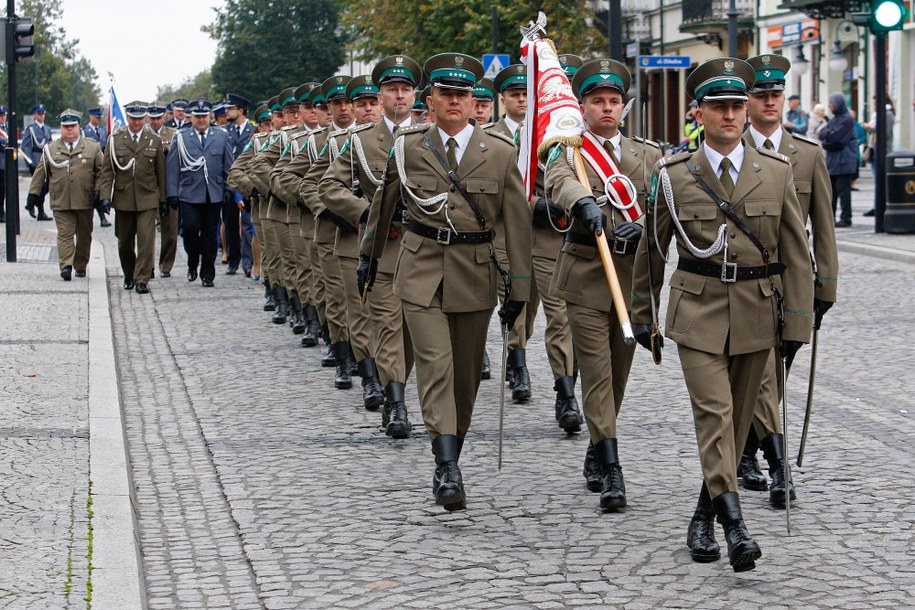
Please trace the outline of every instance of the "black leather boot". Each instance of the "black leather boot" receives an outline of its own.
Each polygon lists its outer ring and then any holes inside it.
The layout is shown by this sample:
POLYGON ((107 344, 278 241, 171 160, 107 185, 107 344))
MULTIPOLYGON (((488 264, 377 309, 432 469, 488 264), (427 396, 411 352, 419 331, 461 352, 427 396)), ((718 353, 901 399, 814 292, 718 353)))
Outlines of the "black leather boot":
POLYGON ((401 382, 389 382, 385 389, 387 399, 384 406, 384 411, 382 417, 382 424, 385 429, 385 434, 395 439, 408 438, 411 430, 411 425, 409 421, 404 399, 404 394, 405 384, 401 382))
POLYGON ((581 428, 582 418, 578 403, 574 393, 574 382, 571 376, 567 376, 557 379, 554 385, 554 389, 557 393, 555 405, 555 412, 559 427, 563 429, 566 433, 570 433, 580 432, 581 428))
POLYGON ((368 410, 377 410, 383 403, 385 398, 383 389, 378 378, 378 372, 374 358, 366 358, 357 363, 362 382, 364 407, 368 410))
POLYGON ((357 376, 361 376, 361 373, 356 362, 354 352, 353 353, 351 342, 347 341, 347 345, 349 350, 349 354, 347 362, 349 369, 350 375, 354 377, 357 376))
POLYGON ((349 346, 348 342, 343 341, 332 344, 335 356, 336 370, 334 385, 336 389, 348 389, 352 388, 352 379, 349 372, 349 346))
POLYGON ((322 367, 327 368, 336 367, 336 356, 334 350, 334 345, 331 341, 326 321, 322 328, 322 334, 325 344, 326 349, 321 361, 322 367))
POLYGON ((306 326, 303 314, 302 305, 297 294, 290 299, 291 318, 292 330, 294 334, 302 334, 305 332, 306 326))
POLYGON ((759 441, 755 431, 755 427, 751 424, 743 452, 740 458, 737 469, 737 475, 745 489, 757 491, 763 491, 767 489, 768 481, 762 473, 759 466, 756 456, 759 446, 759 441))
POLYGON ((466 499, 460 470, 457 461, 459 456, 458 439, 457 435, 441 435, 432 440, 432 449, 435 456, 436 468, 433 480, 433 490, 436 500, 436 504, 443 506, 447 511, 461 510, 466 508, 466 499))
POLYGON ((705 483, 703 482, 694 514, 689 524, 686 542, 693 560, 702 563, 717 561, 720 557, 720 547, 715 539, 714 526, 715 512, 705 483))
POLYGON ((526 366, 526 355, 524 349, 517 349, 508 353, 507 360, 507 368, 511 370, 512 378, 511 386, 512 390, 512 399, 516 402, 527 402, 531 397, 530 375, 526 366))
POLYGON ((486 380, 491 379, 491 366, 489 357, 488 352, 484 349, 483 361, 481 369, 481 379, 486 380))
POLYGON ((603 487, 603 477, 600 465, 595 455, 593 442, 589 442, 586 452, 583 469, 583 475, 586 480, 586 486, 589 491, 597 493, 602 491, 603 487))
POLYGON ((274 297, 276 304, 276 309, 272 318, 273 324, 285 324, 287 316, 288 297, 286 289, 284 286, 274 286, 273 289, 274 297))
POLYGON ((265 291, 265 301, 263 306, 263 310, 268 312, 275 311, 276 305, 271 284, 268 279, 264 281, 265 291))
POLYGON ((735 572, 749 571, 755 568, 755 562, 762 554, 759 547, 749 534, 742 518, 738 494, 734 492, 726 492, 713 499, 712 503, 719 522, 723 525, 728 551, 730 564, 735 572))
POLYGON ((600 507, 605 510, 622 508, 626 506, 625 485, 623 476, 619 461, 617 447, 617 438, 607 438, 594 445, 595 454, 600 465, 603 479, 600 501, 600 507))
POLYGON ((785 506, 786 489, 792 502, 797 498, 789 470, 789 479, 785 480, 784 472, 783 435, 778 433, 772 433, 761 441, 764 456, 769 466, 769 473, 772 480, 769 486, 769 500, 772 505, 780 508, 785 506))
POLYGON ((313 304, 305 304, 303 307, 303 315, 305 323, 305 331, 301 341, 302 347, 312 347, 317 345, 320 339, 321 329, 318 319, 317 310, 313 304))

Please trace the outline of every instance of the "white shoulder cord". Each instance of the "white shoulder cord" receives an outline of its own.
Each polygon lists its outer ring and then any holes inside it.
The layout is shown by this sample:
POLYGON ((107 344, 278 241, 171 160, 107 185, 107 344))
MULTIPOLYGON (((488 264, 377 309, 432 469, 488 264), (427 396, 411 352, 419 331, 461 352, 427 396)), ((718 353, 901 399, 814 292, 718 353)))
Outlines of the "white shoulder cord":
MULTIPOLYGON (((662 166, 660 170, 660 180, 672 221, 690 253, 697 258, 706 259, 722 251, 727 255, 727 223, 722 224, 719 228, 715 242, 706 249, 700 249, 691 242, 680 222, 674 203, 674 194, 666 166, 662 166)), ((663 259, 667 262, 667 258, 656 241, 656 246, 663 259)), ((657 213, 655 213, 655 234, 657 237, 657 213)), ((658 204, 655 199, 655 206, 658 204)))
POLYGON ((51 158, 50 151, 50 143, 44 145, 43 150, 43 159, 46 164, 46 172, 48 172, 47 164, 56 169, 60 169, 67 168, 68 174, 69 172, 70 161, 69 158, 65 161, 60 163, 56 162, 51 158))
POLYGON ((309 156, 310 161, 313 165, 315 163, 318 157, 318 153, 316 143, 316 138, 314 132, 308 136, 307 145, 309 156))
POLYGON ((351 147, 355 152, 363 171, 371 183, 376 187, 380 187, 383 181, 383 179, 376 178, 371 171, 368 164, 361 141, 361 140, 355 132, 351 137, 351 147))
POLYGON ((432 197, 433 198, 423 199, 414 194, 411 189, 407 186, 407 178, 404 167, 404 137, 402 136, 395 139, 394 150, 395 160, 402 188, 411 198, 424 213, 430 216, 437 214, 444 208, 445 218, 450 228, 456 233, 457 231, 448 215, 447 201, 448 193, 441 193, 432 197))
MULTIPOLYGON (((117 161, 116 154, 116 146, 115 142, 116 138, 113 136, 109 139, 110 151, 111 149, 110 155, 112 167, 125 172, 131 169, 132 176, 135 176, 135 157, 130 159, 128 163, 123 166, 117 161)), ((116 170, 113 174, 112 184, 109 199, 112 199, 115 191, 117 175, 116 170)))
POLYGON ((209 184, 208 173, 208 169, 204 155, 196 159, 192 159, 186 149, 183 133, 179 131, 177 134, 177 143, 179 158, 181 166, 181 171, 190 171, 194 172, 199 171, 202 167, 205 180, 209 184))

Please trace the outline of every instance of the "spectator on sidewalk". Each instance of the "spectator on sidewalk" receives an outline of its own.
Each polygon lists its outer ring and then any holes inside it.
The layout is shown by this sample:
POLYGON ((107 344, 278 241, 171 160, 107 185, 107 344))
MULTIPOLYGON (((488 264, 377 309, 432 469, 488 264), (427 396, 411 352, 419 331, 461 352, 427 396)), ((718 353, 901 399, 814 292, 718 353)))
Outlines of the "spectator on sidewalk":
POLYGON ((833 214, 836 212, 837 202, 841 202, 840 218, 834 223, 838 229, 852 226, 851 197, 851 182, 856 170, 857 162, 857 138, 855 134, 853 118, 848 111, 843 93, 837 92, 830 95, 828 103, 833 118, 819 130, 819 138, 826 153, 827 169, 831 179, 833 193, 832 200, 833 214))
POLYGON ((822 104, 815 104, 808 118, 808 124, 806 134, 806 136, 810 138, 819 139, 819 132, 827 120, 825 108, 822 104))
MULTIPOLYGON (((869 135, 869 143, 872 153, 869 160, 874 179, 878 180, 876 162, 876 152, 877 114, 875 110, 871 115, 870 121, 863 124, 863 128, 869 135)), ((892 152, 893 148, 893 134, 895 122, 895 107, 892 99, 887 94, 885 107, 886 117, 885 133, 886 135, 886 153, 892 152)), ((862 215, 869 217, 874 216, 875 212, 875 206, 862 215)), ((872 97, 876 107, 876 95, 872 97)))
POLYGON ((788 97, 789 110, 786 114, 786 118, 782 126, 788 131, 795 134, 806 135, 808 127, 808 114, 800 108, 800 97, 795 94, 788 97))

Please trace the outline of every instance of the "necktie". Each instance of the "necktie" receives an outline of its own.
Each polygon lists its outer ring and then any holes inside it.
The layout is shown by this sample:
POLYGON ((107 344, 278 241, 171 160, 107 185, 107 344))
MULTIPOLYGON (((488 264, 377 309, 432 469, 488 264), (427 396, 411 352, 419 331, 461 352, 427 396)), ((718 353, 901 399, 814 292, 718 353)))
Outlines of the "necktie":
POLYGON ((612 155, 617 162, 621 161, 620 160, 620 156, 617 151, 617 147, 616 147, 611 140, 608 139, 604 141, 604 146, 607 151, 612 155))
POLYGON ((721 174, 719 180, 729 197, 733 196, 734 187, 734 183, 729 171, 732 166, 730 158, 724 157, 720 163, 719 167, 721 171, 721 174))
POLYGON ((393 134, 396 138, 396 135, 398 131, 400 126, 395 124, 392 131, 392 136, 393 134))
POLYGON ((68 143, 68 152, 72 153, 73 149, 73 143, 68 143))
POLYGON ((206 133, 204 132, 200 132, 200 139, 201 147, 203 148, 205 145, 205 141, 206 133))
POLYGON ((763 147, 768 150, 774 150, 774 146, 771 140, 767 138, 763 143, 763 147))
POLYGON ((458 162, 456 157, 457 141, 452 137, 447 140, 447 157, 449 166, 452 171, 456 172, 458 166, 458 162))
POLYGON ((138 143, 139 139, 139 134, 134 134, 133 136, 133 140, 135 144, 138 143))

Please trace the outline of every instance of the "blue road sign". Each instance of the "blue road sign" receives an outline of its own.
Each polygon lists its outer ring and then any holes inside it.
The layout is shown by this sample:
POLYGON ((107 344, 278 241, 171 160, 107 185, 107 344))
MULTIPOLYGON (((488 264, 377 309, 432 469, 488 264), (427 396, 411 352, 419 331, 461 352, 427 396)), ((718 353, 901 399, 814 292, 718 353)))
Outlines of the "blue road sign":
POLYGON ((494 79, 497 73, 511 64, 510 54, 484 54, 482 57, 482 64, 485 72, 484 76, 485 78, 494 79))
POLYGON ((690 56, 657 56, 651 55, 649 56, 639 56, 637 64, 638 68, 656 68, 679 69, 688 69, 691 65, 690 56))

